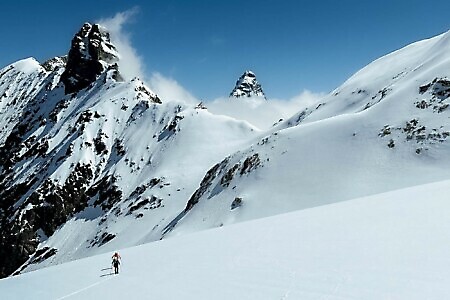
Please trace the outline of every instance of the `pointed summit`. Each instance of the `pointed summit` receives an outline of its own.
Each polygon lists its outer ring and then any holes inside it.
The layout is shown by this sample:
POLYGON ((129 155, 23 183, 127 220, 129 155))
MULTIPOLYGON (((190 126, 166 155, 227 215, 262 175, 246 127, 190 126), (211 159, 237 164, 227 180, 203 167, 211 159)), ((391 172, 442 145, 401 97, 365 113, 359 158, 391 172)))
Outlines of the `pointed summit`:
POLYGON ((110 41, 109 33, 104 28, 97 24, 92 25, 86 22, 72 40, 70 50, 67 59, 66 68, 60 79, 64 83, 66 94, 76 92, 86 87, 91 83, 94 82, 101 73, 108 69, 113 69, 117 70, 117 63, 119 56, 114 45, 110 41))
POLYGON ((252 71, 246 70, 237 81, 235 87, 231 93, 230 92, 230 97, 238 98, 241 97, 253 97, 251 96, 263 97, 267 100, 261 86, 256 79, 256 75, 252 71))

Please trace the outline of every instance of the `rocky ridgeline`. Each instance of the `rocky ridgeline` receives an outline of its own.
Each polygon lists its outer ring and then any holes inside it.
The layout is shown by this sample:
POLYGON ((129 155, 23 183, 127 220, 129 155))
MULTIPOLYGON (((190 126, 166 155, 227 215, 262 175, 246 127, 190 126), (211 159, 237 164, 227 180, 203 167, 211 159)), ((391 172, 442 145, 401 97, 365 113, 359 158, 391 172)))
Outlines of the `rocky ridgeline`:
POLYGON ((237 81, 235 86, 231 93, 230 92, 230 97, 238 98, 243 97, 262 97, 266 100, 266 97, 260 84, 256 79, 256 75, 251 71, 245 71, 237 81))

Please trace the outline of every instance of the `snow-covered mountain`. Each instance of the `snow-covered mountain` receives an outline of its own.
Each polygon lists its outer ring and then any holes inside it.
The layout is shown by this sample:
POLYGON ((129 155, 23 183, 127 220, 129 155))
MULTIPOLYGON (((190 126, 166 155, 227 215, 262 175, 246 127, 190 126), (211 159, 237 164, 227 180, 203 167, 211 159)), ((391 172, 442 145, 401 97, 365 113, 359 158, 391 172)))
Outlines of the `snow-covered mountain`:
MULTIPOLYGON (((450 32, 413 44, 379 59, 365 67, 316 105, 295 113, 292 117, 263 132, 242 121, 210 113, 203 105, 193 106, 183 102, 164 102, 139 79, 124 81, 117 66, 120 58, 105 29, 98 25, 85 24, 74 38, 68 55, 54 58, 42 64, 31 58, 19 61, 0 70, 0 276, 19 273, 186 233, 291 211, 318 206, 450 178, 450 162, 446 159, 450 150, 449 100, 450 92, 450 32)), ((247 71, 239 80, 231 96, 264 96, 254 74, 247 71)))
POLYGON ((319 105, 305 109, 275 127, 248 147, 228 156, 209 170, 181 213, 166 229, 166 235, 174 235, 271 215, 350 199, 450 178, 450 162, 447 158, 450 150, 450 73, 450 31, 431 39, 415 43, 376 60, 354 75, 340 87, 324 98, 319 105))
POLYGON ((84 24, 73 40, 68 56, 55 58, 41 64, 32 58, 21 60, 0 70, 0 200, 0 223, 2 235, 0 241, 0 276, 6 276, 20 268, 33 269, 40 261, 44 265, 74 259, 120 247, 135 245, 161 238, 160 227, 164 227, 184 206, 205 172, 218 160, 246 144, 249 138, 259 133, 248 123, 210 114, 207 110, 182 103, 164 103, 140 80, 123 81, 116 63, 119 57, 104 28, 98 25, 84 24), (139 232, 133 239, 129 239, 129 232, 139 232))
POLYGON ((230 98, 251 97, 262 97, 267 100, 262 88, 260 84, 256 79, 256 75, 251 71, 245 71, 236 82, 235 86, 230 94, 230 98))

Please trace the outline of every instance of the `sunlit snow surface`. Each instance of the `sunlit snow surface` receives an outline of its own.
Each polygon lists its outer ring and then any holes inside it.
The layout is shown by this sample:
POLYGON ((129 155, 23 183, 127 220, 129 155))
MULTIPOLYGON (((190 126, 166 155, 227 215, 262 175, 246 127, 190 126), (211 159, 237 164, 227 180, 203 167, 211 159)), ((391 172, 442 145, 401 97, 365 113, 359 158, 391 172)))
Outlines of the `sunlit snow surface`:
MULTIPOLYGON (((106 176, 115 175, 117 187, 124 193, 121 200, 105 211, 92 203, 61 226, 49 237, 43 236, 38 249, 53 248, 57 253, 46 260, 27 265, 23 272, 59 265, 0 281, 0 299, 124 299, 159 298, 164 299, 442 299, 449 294, 449 231, 447 194, 450 188, 450 172, 450 135, 448 95, 437 96, 434 84, 438 79, 444 83, 450 79, 450 33, 413 44, 377 60, 358 72, 340 87, 313 105, 303 106, 291 117, 262 132, 250 124, 180 101, 154 103, 142 93, 143 83, 137 80, 119 83, 108 79, 106 74, 89 88, 70 99, 57 84, 60 73, 49 74, 32 59, 25 60, 5 69, 7 80, 1 84, 2 142, 17 123, 23 110, 40 86, 49 83, 48 106, 39 106, 39 113, 48 113, 62 98, 68 105, 56 113, 54 126, 37 125, 30 134, 48 138, 49 150, 60 154, 73 147, 71 154, 49 167, 47 176, 61 183, 68 177, 72 165, 80 161, 94 166, 96 176, 89 185, 106 176), (135 189, 153 179, 161 180, 161 184, 145 190, 141 196, 162 198, 162 206, 155 208, 145 207, 132 213, 130 207, 138 202, 131 196, 135 189), (112 251, 162 239, 163 241, 123 250, 122 273, 118 276, 109 276, 110 255, 112 251), (72 132, 81 114, 89 110, 99 115, 86 123, 75 137, 72 132), (184 215, 185 207, 204 178, 209 184, 184 215), (92 141, 102 137, 109 153, 97 154, 92 141), (260 161, 243 172, 244 162, 256 155, 260 161), (104 232, 116 236, 103 244, 94 244, 104 232), (120 156, 113 151, 116 140, 122 143, 126 153, 120 156), (207 178, 213 165, 221 165, 223 169, 207 178), (236 223, 275 215, 280 216, 232 225, 236 223), (241 206, 233 210, 233 201, 241 199, 241 206), (11 83, 16 80, 27 84, 27 88, 11 83), (227 174, 232 174, 226 186, 223 180, 227 174), (9 108, 12 98, 20 100, 9 108), (422 100, 428 102, 422 109, 419 104, 422 100)), ((33 157, 13 166, 17 183, 27 179, 26 175, 40 169, 42 161, 33 157)))
POLYGON ((380 58, 359 71, 340 87, 325 97, 321 103, 296 114, 291 118, 280 123, 249 147, 231 155, 225 167, 214 179, 195 205, 178 223, 170 234, 174 235, 233 223, 290 211, 347 200, 427 183, 450 179, 450 163, 448 159, 450 124, 449 94, 450 62, 450 31, 431 39, 418 42, 380 58), (246 176, 234 176, 227 188, 221 185, 222 179, 236 165, 253 155, 259 155, 260 165, 246 176), (446 86, 442 97, 436 95, 432 82, 440 79, 446 86), (243 205, 237 210, 230 211, 231 204, 235 198, 242 198, 243 205), (443 104, 447 108, 439 112, 435 107, 443 104), (417 104, 422 101, 429 103, 422 107, 417 104), (434 139, 435 133, 443 138, 434 139))
POLYGON ((0 280, 0 294, 2 299, 203 299, 406 299, 446 299, 450 293, 450 259, 448 252, 450 245, 450 225, 448 221, 450 180, 324 206, 220 228, 121 250, 122 266, 120 275, 110 275, 110 254, 101 255, 35 271, 15 277, 0 280))

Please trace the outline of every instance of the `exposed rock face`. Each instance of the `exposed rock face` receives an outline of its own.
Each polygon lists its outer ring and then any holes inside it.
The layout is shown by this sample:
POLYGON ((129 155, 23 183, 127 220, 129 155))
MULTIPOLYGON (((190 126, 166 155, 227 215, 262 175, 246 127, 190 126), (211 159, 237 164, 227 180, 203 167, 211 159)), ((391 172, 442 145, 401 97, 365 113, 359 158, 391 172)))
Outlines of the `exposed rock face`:
MULTIPOLYGON (((37 176, 27 182, 4 189, 1 195, 6 200, 1 202, 0 211, 9 218, 1 218, 1 224, 2 234, 0 238, 0 260, 1 264, 0 273, 1 278, 8 275, 17 268, 33 254, 40 240, 40 235, 49 236, 55 231, 58 226, 67 221, 68 217, 79 211, 87 205, 86 184, 91 180, 93 175, 90 166, 83 166, 78 163, 63 186, 56 185, 49 179, 45 180, 41 186, 30 194, 30 195, 17 209, 15 213, 13 209, 15 201, 23 195, 31 191, 33 185, 38 181, 37 176)), ((4 188, 4 184, 7 179, 2 177, 2 188, 4 188)))
POLYGON ((61 75, 61 80, 64 84, 66 94, 76 92, 86 87, 91 83, 94 82, 101 73, 108 69, 117 69, 117 62, 119 57, 115 47, 110 41, 109 34, 104 28, 97 24, 92 25, 86 22, 72 40, 71 47, 69 52, 65 72, 61 75))
POLYGON ((263 97, 267 100, 261 86, 256 79, 256 75, 251 71, 245 71, 241 76, 236 83, 235 87, 230 94, 230 97, 238 98, 241 97, 253 97, 251 96, 263 97))

